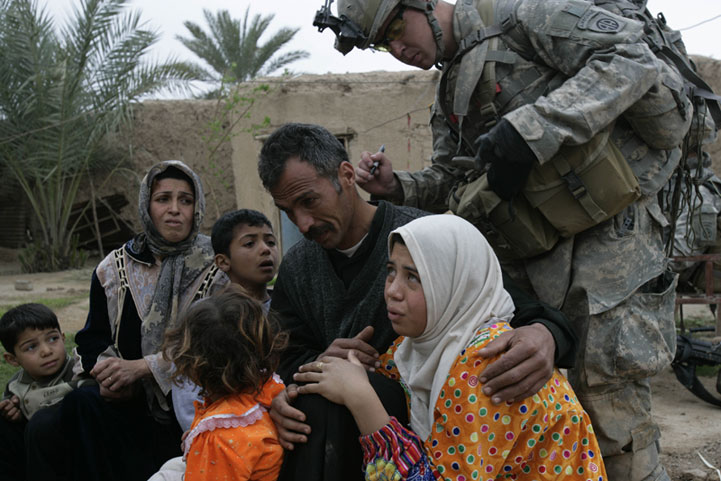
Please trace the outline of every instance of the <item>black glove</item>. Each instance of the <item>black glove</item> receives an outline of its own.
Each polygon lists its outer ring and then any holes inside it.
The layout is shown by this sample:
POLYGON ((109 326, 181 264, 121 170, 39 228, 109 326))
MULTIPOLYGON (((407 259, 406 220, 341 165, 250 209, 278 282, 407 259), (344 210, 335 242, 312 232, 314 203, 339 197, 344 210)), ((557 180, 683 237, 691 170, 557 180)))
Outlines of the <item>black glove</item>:
POLYGON ((477 167, 480 171, 485 164, 489 164, 488 175, 489 186, 499 197, 505 200, 509 200, 520 192, 524 186, 531 169, 537 161, 536 156, 513 126, 505 119, 501 119, 489 132, 478 137, 475 144, 477 150, 475 161, 477 167))

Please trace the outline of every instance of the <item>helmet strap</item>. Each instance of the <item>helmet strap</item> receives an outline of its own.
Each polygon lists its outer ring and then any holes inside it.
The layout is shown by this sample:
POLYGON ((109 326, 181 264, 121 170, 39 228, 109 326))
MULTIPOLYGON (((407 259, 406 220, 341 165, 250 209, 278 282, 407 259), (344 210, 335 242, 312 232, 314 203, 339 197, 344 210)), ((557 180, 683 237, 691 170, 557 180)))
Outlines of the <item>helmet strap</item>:
POLYGON ((444 45, 442 35, 442 30, 437 19, 433 13, 438 0, 402 0, 401 3, 406 6, 422 11, 426 14, 427 20, 431 28, 437 48, 435 62, 435 66, 440 69, 441 67, 441 63, 444 57, 444 45))

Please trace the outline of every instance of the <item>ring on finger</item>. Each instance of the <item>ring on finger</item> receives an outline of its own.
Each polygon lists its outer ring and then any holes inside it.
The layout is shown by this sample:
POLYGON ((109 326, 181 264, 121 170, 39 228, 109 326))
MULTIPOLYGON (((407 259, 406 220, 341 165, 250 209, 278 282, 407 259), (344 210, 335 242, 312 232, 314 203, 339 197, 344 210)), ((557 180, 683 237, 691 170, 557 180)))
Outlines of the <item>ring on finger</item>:
POLYGON ((323 363, 321 360, 317 365, 317 369, 321 372, 323 371, 323 363))

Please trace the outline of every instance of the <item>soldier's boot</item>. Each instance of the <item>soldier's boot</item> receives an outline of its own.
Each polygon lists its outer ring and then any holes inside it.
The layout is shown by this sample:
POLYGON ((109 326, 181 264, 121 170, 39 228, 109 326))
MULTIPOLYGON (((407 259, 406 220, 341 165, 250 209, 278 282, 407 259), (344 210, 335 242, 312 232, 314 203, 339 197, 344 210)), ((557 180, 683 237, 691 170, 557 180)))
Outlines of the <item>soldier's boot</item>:
POLYGON ((604 463, 609 481, 619 481, 623 480, 636 481, 671 481, 665 469, 659 462, 659 451, 658 442, 655 442, 642 449, 618 455, 604 457, 604 463))

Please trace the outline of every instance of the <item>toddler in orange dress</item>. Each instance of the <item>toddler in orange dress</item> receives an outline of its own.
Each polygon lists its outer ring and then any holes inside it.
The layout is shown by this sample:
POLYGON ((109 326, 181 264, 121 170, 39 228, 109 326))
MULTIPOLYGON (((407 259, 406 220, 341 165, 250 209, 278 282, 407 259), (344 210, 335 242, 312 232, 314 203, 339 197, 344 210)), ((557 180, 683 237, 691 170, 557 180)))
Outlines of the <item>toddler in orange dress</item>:
POLYGON ((186 378, 201 387, 202 402, 196 401, 195 417, 183 443, 184 456, 169 461, 150 480, 183 479, 187 481, 238 480, 276 481, 282 461, 283 450, 278 442, 276 429, 267 412, 273 398, 284 389, 283 383, 274 372, 278 362, 279 351, 285 346, 286 338, 266 316, 260 303, 248 296, 235 286, 230 286, 226 291, 195 303, 183 317, 178 327, 166 333, 163 349, 164 359, 175 363, 175 379, 186 378))
POLYGON ((544 387, 529 399, 495 405, 484 393, 477 376, 493 359, 484 359, 478 352, 495 337, 508 330, 514 307, 510 297, 503 287, 499 263, 487 241, 473 225, 454 215, 438 215, 419 218, 395 230, 389 237, 389 257, 385 293, 388 316, 395 330, 400 336, 381 359, 381 371, 402 383, 408 396, 411 430, 389 416, 368 381, 364 369, 351 353, 348 360, 327 357, 301 367, 293 379, 308 383, 298 388, 301 393, 318 393, 349 408, 361 432, 366 480, 420 480, 485 481, 500 479, 605 481, 606 476, 598 444, 589 419, 565 378, 556 370, 544 387))

